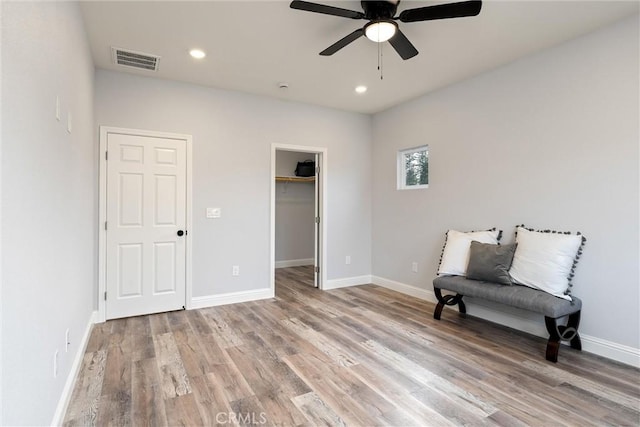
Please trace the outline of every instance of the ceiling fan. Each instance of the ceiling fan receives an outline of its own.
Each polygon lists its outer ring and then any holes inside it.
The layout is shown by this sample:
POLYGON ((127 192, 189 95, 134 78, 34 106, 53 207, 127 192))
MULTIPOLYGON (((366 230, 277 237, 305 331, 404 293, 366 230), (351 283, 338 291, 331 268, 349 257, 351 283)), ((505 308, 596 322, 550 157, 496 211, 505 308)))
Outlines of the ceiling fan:
POLYGON ((364 19, 370 21, 361 28, 356 30, 322 51, 319 55, 330 56, 364 35, 369 39, 379 43, 388 41, 400 56, 405 60, 409 59, 417 55, 418 51, 402 32, 395 21, 400 21, 404 23, 453 18, 479 15, 483 1, 475 0, 429 6, 404 10, 399 15, 395 16, 400 0, 394 1, 361 1, 363 12, 356 11, 304 1, 295 0, 290 3, 290 8, 306 11, 354 19, 364 19))

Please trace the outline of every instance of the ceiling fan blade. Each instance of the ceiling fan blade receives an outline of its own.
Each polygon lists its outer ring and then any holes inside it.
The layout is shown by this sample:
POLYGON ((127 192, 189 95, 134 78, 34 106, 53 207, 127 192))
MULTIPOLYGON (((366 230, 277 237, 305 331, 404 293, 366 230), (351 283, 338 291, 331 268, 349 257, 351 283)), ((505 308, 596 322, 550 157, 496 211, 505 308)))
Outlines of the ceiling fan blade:
POLYGON ((479 14, 482 6, 482 1, 478 0, 472 0, 470 1, 466 1, 454 3, 429 6, 405 10, 398 17, 401 22, 413 22, 461 17, 471 16, 475 16, 479 14))
POLYGON ((337 42, 327 48, 321 52, 320 51, 320 55, 324 56, 328 56, 332 55, 338 51, 354 41, 364 35, 363 29, 357 29, 337 42))
POLYGON ((304 1, 295 0, 290 3, 290 8, 300 10, 331 15, 336 16, 355 19, 363 19, 365 15, 361 12, 335 7, 304 1))
POLYGON ((396 51, 402 58, 404 60, 410 59, 418 54, 417 50, 414 46, 401 31, 397 28, 395 35, 388 41, 396 51))

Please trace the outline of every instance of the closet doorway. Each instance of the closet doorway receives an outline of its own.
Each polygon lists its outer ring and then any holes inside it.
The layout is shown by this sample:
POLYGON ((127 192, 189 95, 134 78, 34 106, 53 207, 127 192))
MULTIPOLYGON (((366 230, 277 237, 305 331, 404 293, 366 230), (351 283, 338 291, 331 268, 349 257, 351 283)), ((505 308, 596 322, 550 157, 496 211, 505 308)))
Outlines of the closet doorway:
POLYGON ((272 144, 271 167, 271 287, 275 292, 275 269, 290 268, 295 273, 298 269, 301 277, 309 277, 309 271, 313 272, 313 280, 304 280, 307 285, 322 289, 326 271, 324 264, 325 255, 324 244, 326 216, 324 206, 326 182, 326 148, 272 144), (304 163, 306 172, 296 174, 296 169, 299 163, 304 163))

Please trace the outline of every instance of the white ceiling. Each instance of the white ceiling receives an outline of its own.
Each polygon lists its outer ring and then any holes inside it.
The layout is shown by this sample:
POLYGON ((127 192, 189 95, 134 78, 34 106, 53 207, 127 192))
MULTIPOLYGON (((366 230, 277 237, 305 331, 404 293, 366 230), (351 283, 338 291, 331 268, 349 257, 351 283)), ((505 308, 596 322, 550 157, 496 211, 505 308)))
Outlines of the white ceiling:
MULTIPOLYGON (((246 92, 363 113, 375 113, 426 93, 497 67, 532 53, 589 32, 639 12, 639 1, 484 1, 480 16, 463 18, 400 24, 400 28, 421 53, 404 62, 387 42, 382 45, 384 80, 379 79, 377 45, 363 37, 332 56, 324 57, 317 53, 367 22, 289 9, 289 1, 98 1, 80 2, 95 64, 100 68, 187 82, 218 88, 246 92), (159 70, 155 72, 132 70, 112 63, 111 46, 134 50, 161 56, 159 70), (194 47, 204 49, 208 57, 199 61, 190 57, 187 52, 194 47), (363 95, 355 95, 354 88, 362 83, 370 89, 363 95), (288 82, 289 88, 284 90, 277 87, 280 82, 288 82)), ((402 0, 397 13, 405 9, 447 2, 402 0)), ((360 11, 360 1, 317 2, 360 11)))

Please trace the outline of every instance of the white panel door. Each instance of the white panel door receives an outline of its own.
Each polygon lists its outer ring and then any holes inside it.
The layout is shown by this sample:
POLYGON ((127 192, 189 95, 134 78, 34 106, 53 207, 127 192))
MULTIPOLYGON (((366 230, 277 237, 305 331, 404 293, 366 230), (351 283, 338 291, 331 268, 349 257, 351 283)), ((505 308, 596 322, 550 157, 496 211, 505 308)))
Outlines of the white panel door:
POLYGON ((107 138, 107 205, 106 258, 106 318, 111 319, 180 309, 185 307, 186 276, 186 141, 182 140, 145 136, 108 133, 107 138))

